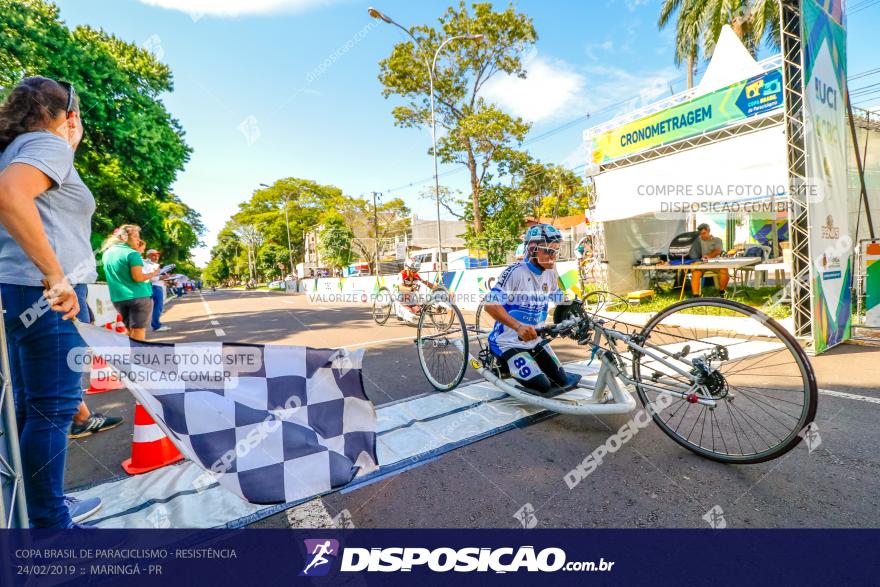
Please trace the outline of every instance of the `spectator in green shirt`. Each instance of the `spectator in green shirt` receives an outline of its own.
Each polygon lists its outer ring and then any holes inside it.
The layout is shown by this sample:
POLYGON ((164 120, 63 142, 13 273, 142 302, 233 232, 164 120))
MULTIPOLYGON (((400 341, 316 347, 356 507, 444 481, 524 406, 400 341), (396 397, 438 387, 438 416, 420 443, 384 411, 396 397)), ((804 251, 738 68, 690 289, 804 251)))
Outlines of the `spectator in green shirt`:
POLYGON ((146 274, 143 269, 144 263, 139 250, 143 249, 143 242, 140 237, 140 226, 127 224, 116 228, 112 235, 105 240, 103 247, 102 263, 109 288, 111 301, 121 316, 131 338, 145 341, 146 329, 152 310, 152 291, 150 279, 158 274, 159 269, 146 274))

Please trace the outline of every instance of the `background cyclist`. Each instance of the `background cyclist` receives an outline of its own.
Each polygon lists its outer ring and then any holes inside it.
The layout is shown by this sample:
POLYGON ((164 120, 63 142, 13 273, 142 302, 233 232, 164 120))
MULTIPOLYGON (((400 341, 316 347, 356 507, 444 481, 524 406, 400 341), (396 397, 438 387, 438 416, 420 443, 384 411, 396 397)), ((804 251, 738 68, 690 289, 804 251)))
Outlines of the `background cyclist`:
POLYGON ((420 266, 419 262, 408 258, 404 265, 404 269, 399 274, 400 284, 398 288, 402 295, 402 303, 414 311, 418 311, 419 305, 416 296, 411 295, 416 291, 416 286, 420 283, 430 288, 431 284, 423 279, 418 273, 420 266))

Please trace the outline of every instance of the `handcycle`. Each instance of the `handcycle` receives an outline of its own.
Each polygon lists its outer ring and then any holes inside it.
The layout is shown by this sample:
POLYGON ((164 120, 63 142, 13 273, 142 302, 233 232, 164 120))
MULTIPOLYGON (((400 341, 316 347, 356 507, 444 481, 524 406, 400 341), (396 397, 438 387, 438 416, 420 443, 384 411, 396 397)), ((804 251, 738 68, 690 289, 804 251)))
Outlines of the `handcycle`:
MULTIPOLYGON (((592 305, 578 300, 555 308, 554 323, 535 329, 542 338, 567 338, 591 350, 589 373, 574 387, 539 395, 519 385, 488 347, 489 331, 480 328, 481 307, 474 327, 467 327, 460 309, 449 300, 434 300, 452 319, 439 325, 421 317, 416 342, 420 365, 431 386, 440 391, 450 391, 460 384, 469 365, 487 381, 519 401, 562 414, 585 415, 627 414, 637 409, 633 391, 661 430, 684 448, 718 462, 745 464, 758 463, 779 457, 796 446, 815 417, 817 406, 817 382, 807 355, 790 333, 774 320, 754 308, 726 299, 696 298, 676 303, 649 318, 644 325, 628 324, 605 310, 605 302, 592 305), (475 357, 470 351, 474 342, 478 345, 475 357), (594 359, 598 360, 598 368, 591 367, 594 359)), ((604 292, 592 292, 591 297, 613 296, 604 292)))
POLYGON ((421 283, 416 283, 417 290, 409 293, 394 291, 385 286, 380 287, 376 294, 373 302, 372 317, 377 324, 384 325, 392 314, 396 316, 406 324, 416 325, 425 311, 433 325, 450 324, 452 316, 450 311, 433 303, 437 300, 446 300, 451 299, 449 292, 443 285, 435 285, 427 294, 423 291, 427 286, 421 283), (410 303, 405 303, 405 297, 410 297, 410 303))

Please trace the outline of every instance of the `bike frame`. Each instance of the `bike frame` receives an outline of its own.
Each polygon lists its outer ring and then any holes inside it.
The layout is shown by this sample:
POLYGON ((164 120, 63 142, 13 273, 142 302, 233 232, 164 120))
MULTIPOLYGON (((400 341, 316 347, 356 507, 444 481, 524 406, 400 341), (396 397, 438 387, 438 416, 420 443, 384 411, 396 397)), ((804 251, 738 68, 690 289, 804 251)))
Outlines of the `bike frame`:
MULTIPOLYGON (((413 295, 420 299, 429 299, 426 295, 418 291, 405 292, 401 292, 399 284, 394 284, 392 290, 388 290, 392 293, 391 305, 392 303, 392 312, 395 316, 399 317, 408 324, 415 325, 419 319, 419 314, 411 310, 409 306, 399 301, 399 297, 403 295, 413 295)), ((423 309, 428 305, 428 301, 423 301, 416 304, 423 309)), ((419 288, 428 286, 424 284, 420 284, 419 288)))
MULTIPOLYGON (((700 393, 702 387, 695 376, 676 365, 670 359, 694 367, 693 361, 652 344, 638 344, 632 340, 632 336, 604 326, 602 322, 585 317, 581 320, 589 320, 593 335, 590 345, 596 349, 600 365, 595 384, 583 381, 574 389, 584 389, 592 392, 588 397, 577 397, 577 392, 572 390, 554 398, 546 398, 525 391, 506 381, 487 368, 476 358, 469 354, 470 364, 485 379, 501 390, 525 403, 560 413, 576 415, 604 415, 629 413, 636 408, 635 398, 623 388, 626 384, 638 386, 679 398, 685 399, 714 408, 716 404, 715 400, 700 393), (609 344, 609 349, 602 346, 603 341, 610 343, 621 341, 632 351, 649 357, 690 381, 689 387, 678 380, 668 380, 663 384, 678 388, 677 390, 643 381, 636 381, 621 369, 622 357, 614 344, 609 344), (609 394, 612 401, 606 401, 609 394)), ((489 333, 476 332, 469 340, 478 342, 488 338, 489 333)), ((570 326, 578 323, 572 320, 570 326)), ((456 342, 460 350, 462 345, 456 342)))

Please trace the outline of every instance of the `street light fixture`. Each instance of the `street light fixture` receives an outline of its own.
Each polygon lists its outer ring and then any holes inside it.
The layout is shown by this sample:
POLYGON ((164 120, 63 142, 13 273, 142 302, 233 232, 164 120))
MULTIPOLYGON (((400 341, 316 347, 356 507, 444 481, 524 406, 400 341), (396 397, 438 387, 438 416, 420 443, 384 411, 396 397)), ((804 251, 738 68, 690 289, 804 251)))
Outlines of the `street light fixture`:
MULTIPOLYGON (((447 44, 457 40, 481 41, 486 37, 480 33, 471 35, 462 35, 451 37, 443 41, 435 52, 431 63, 424 61, 429 73, 430 88, 431 110, 432 150, 434 166, 435 194, 437 213, 437 248, 438 269, 442 274, 443 268, 441 223, 440 214, 440 199, 436 137, 435 103, 434 90, 436 63, 440 53, 447 44)), ((421 45, 419 40, 406 28, 373 7, 368 7, 368 13, 371 17, 393 25, 404 31, 414 42, 417 48, 421 45)))
MULTIPOLYGON (((284 201, 284 210, 287 239, 290 268, 290 275, 292 276, 296 275, 293 259, 291 242, 290 229, 288 215, 288 209, 289 195, 285 192, 283 193, 284 201)), ((270 188, 272 187, 264 183, 260 183, 259 186, 266 188, 270 188)))

